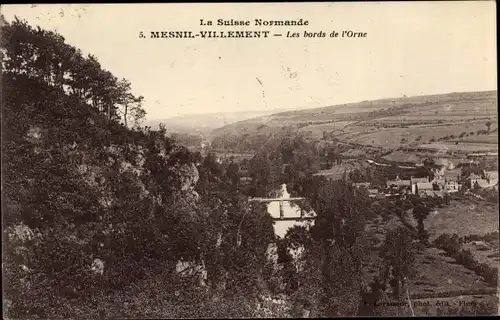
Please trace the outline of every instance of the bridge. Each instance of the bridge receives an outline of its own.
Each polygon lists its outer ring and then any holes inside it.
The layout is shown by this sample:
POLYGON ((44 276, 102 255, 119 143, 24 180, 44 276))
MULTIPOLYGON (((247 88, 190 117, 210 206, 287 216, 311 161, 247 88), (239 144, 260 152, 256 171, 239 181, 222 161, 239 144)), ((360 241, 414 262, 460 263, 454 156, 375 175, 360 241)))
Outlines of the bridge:
POLYGON ((284 202, 286 202, 306 200, 307 199, 302 197, 282 198, 264 198, 256 197, 254 198, 249 198, 248 202, 257 202, 264 203, 279 202, 279 206, 280 216, 279 218, 273 218, 273 220, 278 221, 296 221, 311 220, 315 220, 316 217, 306 216, 304 216, 304 213, 301 207, 300 210, 300 217, 285 217, 284 214, 284 210, 283 206, 284 202))

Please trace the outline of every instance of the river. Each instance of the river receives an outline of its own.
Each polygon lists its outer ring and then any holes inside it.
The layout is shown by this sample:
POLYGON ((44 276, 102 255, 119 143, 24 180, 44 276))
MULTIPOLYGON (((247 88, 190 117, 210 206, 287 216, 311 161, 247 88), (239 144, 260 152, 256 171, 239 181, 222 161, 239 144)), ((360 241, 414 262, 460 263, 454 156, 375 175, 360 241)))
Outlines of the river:
MULTIPOLYGON (((296 225, 309 227, 313 225, 315 221, 274 221, 274 228, 275 234, 281 238, 283 238, 288 230, 290 228, 296 225)), ((295 217, 300 218, 300 210, 298 206, 293 206, 288 202, 283 202, 284 216, 287 217, 295 217)), ((267 208, 269 212, 273 218, 280 218, 279 202, 270 202, 267 208)), ((279 193, 278 198, 290 198, 290 195, 285 184, 283 184, 279 193)))

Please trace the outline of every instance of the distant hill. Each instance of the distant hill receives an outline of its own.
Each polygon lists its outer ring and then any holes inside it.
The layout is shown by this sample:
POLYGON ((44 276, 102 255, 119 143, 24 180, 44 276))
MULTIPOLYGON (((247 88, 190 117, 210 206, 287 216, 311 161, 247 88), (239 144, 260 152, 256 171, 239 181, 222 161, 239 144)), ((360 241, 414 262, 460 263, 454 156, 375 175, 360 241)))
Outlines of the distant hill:
POLYGON ((436 147, 448 150, 452 144, 454 149, 464 146, 468 150, 498 148, 498 140, 491 137, 496 134, 498 118, 496 90, 482 92, 468 92, 421 96, 392 98, 358 102, 312 109, 295 110, 259 116, 214 129, 213 136, 222 139, 226 136, 232 138, 246 136, 250 138, 258 134, 267 134, 285 127, 300 131, 309 136, 311 140, 328 140, 335 139, 358 145, 373 146, 382 148, 395 149, 402 147, 436 147), (481 138, 481 146, 473 140, 472 135, 476 139, 479 134, 481 138), (483 146, 490 140, 489 146, 483 146))
POLYGON ((213 130, 236 122, 253 118, 272 114, 277 112, 277 110, 257 110, 255 111, 229 112, 224 112, 201 114, 182 115, 164 119, 158 119, 148 120, 144 122, 144 125, 150 126, 154 129, 157 129, 160 123, 164 123, 168 132, 175 132, 207 135, 213 130))

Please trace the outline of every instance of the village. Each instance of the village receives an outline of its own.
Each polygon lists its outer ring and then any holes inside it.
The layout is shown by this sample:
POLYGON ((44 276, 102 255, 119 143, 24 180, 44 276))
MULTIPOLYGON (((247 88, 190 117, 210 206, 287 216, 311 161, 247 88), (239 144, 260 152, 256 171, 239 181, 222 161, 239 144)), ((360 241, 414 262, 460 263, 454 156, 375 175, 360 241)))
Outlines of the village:
MULTIPOLYGON (((340 157, 334 161, 328 163, 328 167, 315 173, 314 176, 323 176, 330 180, 340 180, 343 175, 348 179, 356 189, 366 189, 370 198, 381 199, 399 196, 406 194, 417 195, 421 197, 437 197, 442 198, 446 195, 454 193, 490 188, 498 190, 498 182, 497 153, 470 153, 460 158, 428 158, 410 157, 404 161, 389 161, 382 158, 376 161, 371 159, 349 158, 348 156, 340 157), (352 172, 365 170, 377 171, 380 178, 372 182, 368 174, 361 174, 362 178, 353 178, 352 172)), ((252 159, 253 153, 237 154, 219 151, 215 161, 220 164, 225 164, 233 163, 238 164, 239 181, 243 186, 251 184, 252 180, 248 173, 248 161, 252 159)), ((287 164, 283 164, 281 170, 283 174, 286 170, 287 164)))
POLYGON ((387 164, 381 164, 371 160, 367 160, 370 165, 389 168, 397 167, 404 174, 418 168, 423 168, 428 170, 420 170, 421 174, 414 176, 406 174, 402 179, 398 173, 393 179, 388 179, 385 185, 381 186, 374 185, 369 181, 352 183, 357 188, 366 188, 370 197, 378 199, 406 194, 410 194, 417 195, 421 197, 438 197, 442 198, 447 194, 474 189, 493 188, 498 188, 498 170, 487 170, 484 165, 484 160, 492 160, 495 158, 486 158, 486 155, 480 154, 481 162, 476 154, 470 154, 467 160, 460 161, 456 166, 452 161, 440 159, 431 163, 406 163, 402 165, 396 163, 391 165, 387 164))

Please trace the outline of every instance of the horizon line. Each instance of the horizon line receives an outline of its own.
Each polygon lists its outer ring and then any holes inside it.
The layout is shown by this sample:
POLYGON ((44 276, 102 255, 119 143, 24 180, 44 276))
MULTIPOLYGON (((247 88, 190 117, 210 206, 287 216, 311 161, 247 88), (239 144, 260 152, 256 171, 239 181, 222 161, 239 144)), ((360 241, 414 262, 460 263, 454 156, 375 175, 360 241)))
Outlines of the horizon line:
MULTIPOLYGON (((281 112, 285 112, 293 110, 309 110, 325 108, 339 106, 349 104, 354 104, 372 101, 376 101, 394 99, 416 98, 421 97, 429 96, 449 95, 454 94, 473 93, 477 93, 498 92, 497 88, 493 89, 473 91, 457 91, 437 93, 416 95, 408 96, 404 95, 397 97, 387 97, 379 98, 368 100, 361 100, 346 102, 323 106, 317 107, 301 107, 279 108, 268 110, 268 112, 274 111, 281 112)), ((267 110, 259 109, 255 109, 251 110, 231 111, 218 111, 203 113, 194 113, 178 114, 178 115, 161 118, 156 118, 148 119, 146 114, 145 121, 166 120, 183 117, 216 114, 244 113, 247 112, 264 112, 267 110)))

